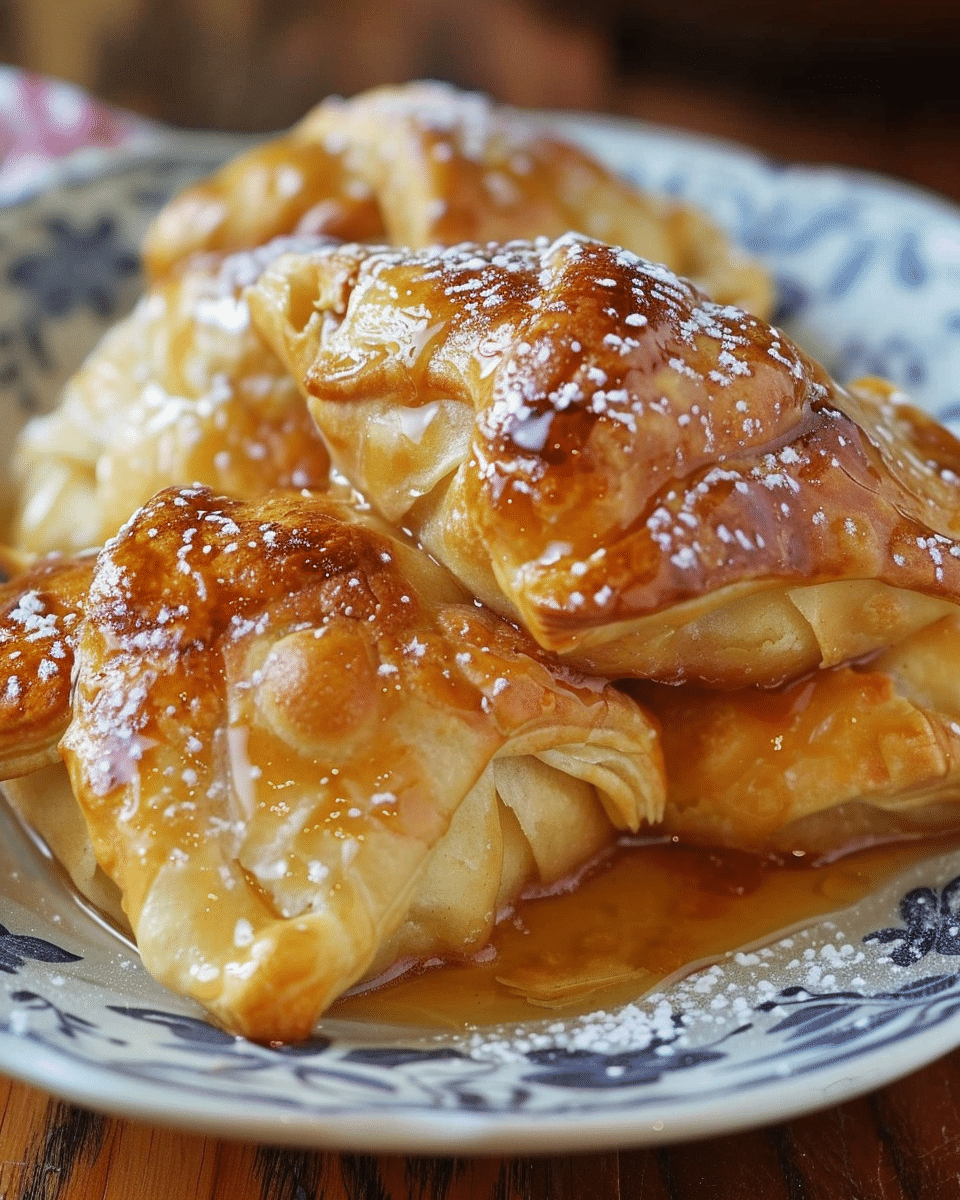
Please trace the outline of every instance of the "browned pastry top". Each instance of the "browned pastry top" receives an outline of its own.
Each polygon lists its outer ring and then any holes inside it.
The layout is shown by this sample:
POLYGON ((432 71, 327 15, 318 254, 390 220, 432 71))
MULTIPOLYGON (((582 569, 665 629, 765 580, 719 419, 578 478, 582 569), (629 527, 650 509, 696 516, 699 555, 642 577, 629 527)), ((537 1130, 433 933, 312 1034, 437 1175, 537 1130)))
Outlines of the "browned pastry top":
POLYGON ((526 879, 543 877, 552 839, 566 840, 566 863, 587 860, 621 828, 659 817, 663 786, 654 726, 631 700, 600 681, 582 678, 539 653, 524 635, 471 602, 443 568, 363 513, 330 497, 278 494, 243 504, 197 488, 160 493, 100 552, 78 644, 74 717, 61 746, 102 867, 118 886, 146 966, 174 989, 196 997, 233 1030, 262 1038, 302 1038, 326 1004, 384 958, 482 941, 503 901, 509 904, 526 879))
POLYGON ((242 155, 208 180, 186 190, 162 211, 145 239, 145 265, 154 277, 166 273, 175 262, 200 250, 233 250, 259 245, 280 234, 298 232, 415 247, 560 235, 571 229, 627 247, 697 279, 713 297, 766 313, 772 305, 772 289, 765 271, 734 248, 705 216, 687 205, 641 193, 580 148, 553 135, 540 118, 494 106, 487 98, 433 82, 378 88, 348 100, 332 98, 322 102, 283 138, 242 155))
POLYGON ((57 743, 69 720, 74 647, 87 589, 93 571, 94 555, 88 554, 70 558, 51 556, 0 585, 0 779, 22 775, 57 760, 57 743))
MULTIPOLYGON (((839 387, 781 331, 739 309, 716 304, 671 272, 623 250, 568 234, 556 241, 407 252, 350 245, 279 259, 249 294, 255 319, 298 375, 338 465, 393 520, 406 522, 484 601, 518 616, 542 645, 562 652, 591 653, 665 613, 681 625, 759 591, 858 578, 955 602, 960 595, 960 450, 955 439, 875 385, 851 392, 839 387)), ((601 657, 601 669, 630 674, 629 664, 601 657)))

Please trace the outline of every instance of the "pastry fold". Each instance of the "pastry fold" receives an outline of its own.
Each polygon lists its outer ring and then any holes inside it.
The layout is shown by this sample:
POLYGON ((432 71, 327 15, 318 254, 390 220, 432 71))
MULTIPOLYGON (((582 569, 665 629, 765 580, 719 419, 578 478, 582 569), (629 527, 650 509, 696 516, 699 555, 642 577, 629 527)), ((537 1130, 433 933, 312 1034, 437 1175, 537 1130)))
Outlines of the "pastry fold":
POLYGON ((660 819, 664 785, 655 725, 631 699, 602 681, 581 676, 539 652, 526 636, 474 603, 442 568, 368 515, 332 498, 282 494, 242 504, 198 488, 161 492, 99 553, 76 643, 73 716, 60 745, 99 863, 116 884, 147 969, 176 991, 198 999, 229 1029, 262 1040, 304 1038, 328 1003, 350 986, 404 956, 470 953, 485 944, 496 917, 528 886, 550 886, 595 857, 623 831, 660 819))
MULTIPOLYGON (((102 545, 138 507, 165 486, 201 482, 236 497, 257 497, 272 487, 323 487, 330 464, 322 441, 286 368, 252 329, 243 293, 278 247, 230 256, 198 256, 145 295, 131 314, 111 328, 64 389, 59 408, 26 424, 13 460, 20 488, 12 535, 18 545, 36 554, 102 545)), ((287 239, 282 245, 307 247, 316 241, 287 239)))
POLYGON ((819 671, 780 690, 708 691, 700 688, 634 684, 630 691, 660 718, 668 784, 663 830, 684 840, 764 852, 775 851, 831 856, 879 841, 955 830, 960 824, 960 619, 954 614, 926 627, 864 664, 819 671))
POLYGON ((560 235, 572 229, 629 248, 695 279, 715 298, 767 314, 772 306, 772 285, 762 268, 733 247, 705 215, 687 205, 640 192, 579 148, 556 137, 534 115, 498 108, 486 98, 434 82, 375 89, 349 100, 331 98, 321 103, 280 139, 242 155, 211 178, 183 192, 162 210, 145 239, 144 262, 155 278, 164 274, 177 262, 200 250, 228 251, 259 245, 278 235, 299 232, 413 247, 560 235))
POLYGON ((482 601, 523 625, 542 646, 603 675, 696 681, 723 687, 773 684, 886 647, 952 610, 960 594, 960 443, 878 381, 845 390, 778 330, 754 316, 709 300, 691 284, 623 249, 569 234, 557 240, 408 251, 348 244, 277 258, 247 295, 254 320, 300 381, 336 465, 391 521, 404 525, 482 601))

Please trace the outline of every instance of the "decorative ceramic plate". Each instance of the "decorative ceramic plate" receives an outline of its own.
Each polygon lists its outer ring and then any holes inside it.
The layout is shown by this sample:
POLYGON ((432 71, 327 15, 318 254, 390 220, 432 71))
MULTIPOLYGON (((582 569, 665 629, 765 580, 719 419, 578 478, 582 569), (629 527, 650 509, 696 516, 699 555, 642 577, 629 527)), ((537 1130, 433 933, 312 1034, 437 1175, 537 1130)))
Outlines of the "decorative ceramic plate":
MULTIPOLYGON (((205 1022, 199 1010, 162 989, 145 974, 133 949, 76 903, 53 865, 9 816, 0 814, 0 1069, 85 1105, 201 1131, 279 1142, 383 1151, 448 1152, 578 1150, 704 1136, 785 1117, 868 1090, 960 1045, 960 856, 945 854, 914 866, 858 904, 758 949, 749 948, 618 1011, 463 1034, 327 1020, 307 1044, 272 1049, 233 1038, 205 1022)), ((842 379, 869 372, 893 377, 942 419, 960 418, 960 213, 933 197, 881 180, 835 170, 780 166, 726 146, 626 123, 564 117, 565 129, 641 184, 690 198, 712 212, 737 240, 764 260, 779 283, 779 321, 842 379)), ((136 248, 146 223, 163 199, 237 149, 233 139, 158 135, 156 149, 89 155, 41 179, 31 193, 0 209, 0 371, 2 427, 8 441, 27 414, 52 402, 59 387, 107 325, 131 305, 139 287, 136 248)))

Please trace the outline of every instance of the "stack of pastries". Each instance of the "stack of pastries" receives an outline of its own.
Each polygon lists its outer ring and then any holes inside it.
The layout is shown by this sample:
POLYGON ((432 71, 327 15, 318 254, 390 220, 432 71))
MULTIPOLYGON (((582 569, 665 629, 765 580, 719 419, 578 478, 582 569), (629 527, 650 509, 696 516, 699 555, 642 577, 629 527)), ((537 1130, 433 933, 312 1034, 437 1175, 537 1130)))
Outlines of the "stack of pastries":
POLYGON ((149 292, 70 381, 58 410, 27 425, 17 454, 20 492, 0 599, 0 767, 13 802, 50 844, 82 891, 130 925, 148 970, 234 1031, 262 1040, 302 1039, 337 995, 402 963, 479 952, 499 918, 527 891, 566 885, 628 832, 649 830, 736 848, 834 854, 871 840, 960 826, 960 683, 960 444, 878 379, 843 388, 768 321, 770 281, 697 212, 641 194, 527 119, 437 85, 413 85, 322 104, 283 139, 247 154, 166 206, 145 240, 149 292))

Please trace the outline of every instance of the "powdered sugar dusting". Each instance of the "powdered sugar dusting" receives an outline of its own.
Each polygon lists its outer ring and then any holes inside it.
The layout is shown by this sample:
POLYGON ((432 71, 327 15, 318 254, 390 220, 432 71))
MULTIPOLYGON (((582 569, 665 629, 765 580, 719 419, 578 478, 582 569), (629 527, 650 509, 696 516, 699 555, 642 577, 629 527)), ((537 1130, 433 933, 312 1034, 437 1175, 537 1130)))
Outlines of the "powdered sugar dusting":
MULTIPOLYGON (((898 975, 910 978, 908 970, 893 963, 881 944, 864 936, 882 921, 912 877, 930 877, 921 867, 914 867, 899 881, 881 890, 842 919, 827 918, 762 945, 728 953, 716 962, 658 988, 641 999, 614 1010, 599 1010, 580 1017, 537 1021, 521 1026, 471 1030, 459 1041, 463 1051, 476 1061, 494 1064, 525 1063, 530 1055, 558 1054, 591 1056, 602 1065, 606 1058, 611 1079, 630 1066, 630 1056, 647 1054, 670 1061, 708 1046, 717 1046, 733 1035, 759 1037, 789 1015, 791 1003, 824 994, 855 995, 893 986, 898 975)), ((793 1069, 785 1059, 780 1074, 793 1069)))

